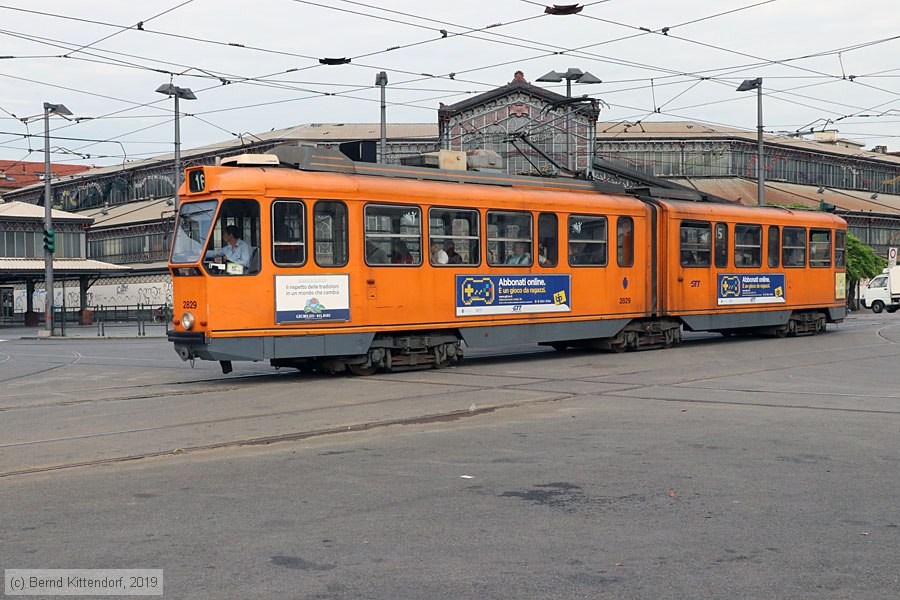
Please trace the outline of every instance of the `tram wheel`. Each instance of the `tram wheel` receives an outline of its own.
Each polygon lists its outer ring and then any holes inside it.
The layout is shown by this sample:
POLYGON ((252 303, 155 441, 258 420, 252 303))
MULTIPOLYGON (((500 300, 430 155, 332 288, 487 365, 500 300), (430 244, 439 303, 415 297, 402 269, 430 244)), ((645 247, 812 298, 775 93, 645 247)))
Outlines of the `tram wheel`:
POLYGON ((566 351, 568 348, 568 344, 561 342, 555 342, 550 344, 550 345, 555 351, 560 352, 566 351))
POLYGON ((375 365, 364 366, 361 364, 347 364, 347 368, 351 371, 350 372, 357 376, 370 376, 376 373, 379 368, 375 365))
POLYGON ((814 330, 814 334, 817 334, 825 330, 826 326, 826 321, 824 317, 818 317, 815 322, 814 330))
POLYGON ((627 349, 627 343, 623 341, 624 342, 617 342, 609 344, 610 350, 615 353, 624 353, 627 349))

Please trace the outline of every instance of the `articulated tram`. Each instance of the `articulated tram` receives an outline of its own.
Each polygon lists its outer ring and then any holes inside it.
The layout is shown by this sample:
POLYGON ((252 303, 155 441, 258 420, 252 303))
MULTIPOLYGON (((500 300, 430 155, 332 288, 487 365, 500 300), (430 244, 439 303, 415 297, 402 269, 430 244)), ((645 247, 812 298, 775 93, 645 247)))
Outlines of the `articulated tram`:
POLYGON ((463 349, 535 342, 556 348, 589 347, 616 351, 677 344, 684 330, 775 335, 814 334, 845 317, 846 222, 830 213, 677 199, 685 194, 647 188, 626 193, 621 187, 589 181, 450 171, 353 162, 332 150, 281 146, 270 154, 237 156, 229 165, 188 168, 169 263, 174 285, 174 325, 168 336, 183 360, 216 360, 230 373, 233 361, 268 361, 274 366, 370 374, 376 371, 445 366, 462 359, 463 349), (210 257, 237 237, 250 258, 235 262, 210 257))

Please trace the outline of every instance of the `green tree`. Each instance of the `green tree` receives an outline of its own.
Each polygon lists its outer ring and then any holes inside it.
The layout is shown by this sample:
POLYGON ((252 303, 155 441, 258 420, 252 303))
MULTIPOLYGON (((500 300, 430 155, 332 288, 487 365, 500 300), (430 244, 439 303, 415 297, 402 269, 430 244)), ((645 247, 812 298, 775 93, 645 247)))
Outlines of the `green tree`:
POLYGON ((878 256, 870 246, 864 244, 857 238, 848 232, 846 242, 847 280, 848 304, 855 310, 859 309, 856 294, 857 283, 862 279, 869 279, 881 273, 887 263, 885 259, 878 256))

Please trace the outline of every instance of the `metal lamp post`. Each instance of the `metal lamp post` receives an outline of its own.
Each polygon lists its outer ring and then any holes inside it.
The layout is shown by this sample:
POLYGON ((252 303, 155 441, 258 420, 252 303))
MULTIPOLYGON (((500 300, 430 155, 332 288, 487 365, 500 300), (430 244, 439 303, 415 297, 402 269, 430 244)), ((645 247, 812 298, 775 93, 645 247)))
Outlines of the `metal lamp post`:
POLYGON ((381 71, 376 76, 375 85, 381 87, 380 142, 381 162, 386 162, 386 100, 385 89, 388 82, 388 78, 385 71, 381 71))
POLYGON ((761 206, 765 205, 764 194, 764 173, 763 160, 764 156, 763 127, 762 90, 762 78, 757 78, 743 81, 735 90, 741 92, 756 89, 758 101, 758 123, 757 128, 758 132, 757 147, 757 166, 758 205, 761 206))
MULTIPOLYGON (((566 97, 571 99, 571 85, 574 80, 575 83, 592 84, 602 83, 602 81, 588 72, 583 72, 579 69, 575 68, 569 68, 566 72, 562 73, 552 71, 538 78, 536 81, 543 82, 557 82, 566 81, 566 97)), ((565 124, 566 146, 567 167, 571 172, 573 169, 573 157, 571 153, 570 137, 570 107, 567 107, 565 115, 565 124)))
POLYGON ((44 113, 44 228, 45 244, 44 249, 45 271, 45 290, 46 294, 45 307, 45 330, 42 332, 43 336, 52 336, 53 328, 54 300, 53 262, 53 256, 55 237, 52 220, 51 179, 50 152, 50 137, 49 118, 52 113, 64 117, 72 116, 73 113, 61 104, 54 104, 45 102, 43 105, 44 113))
POLYGON ((181 183, 180 134, 180 120, 179 99, 190 100, 195 100, 197 99, 193 92, 188 88, 184 88, 169 83, 159 86, 155 91, 174 98, 175 130, 175 175, 174 182, 175 186, 174 197, 176 214, 179 208, 179 190, 181 183))

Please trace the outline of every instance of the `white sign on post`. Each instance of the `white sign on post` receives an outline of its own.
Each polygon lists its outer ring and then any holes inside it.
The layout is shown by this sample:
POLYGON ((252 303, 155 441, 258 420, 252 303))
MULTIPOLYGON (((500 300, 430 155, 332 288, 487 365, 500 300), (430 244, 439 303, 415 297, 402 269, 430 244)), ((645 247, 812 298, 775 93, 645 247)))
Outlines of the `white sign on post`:
POLYGON ((889 267, 895 267, 897 264, 897 255, 898 249, 895 247, 889 247, 888 257, 889 267))

